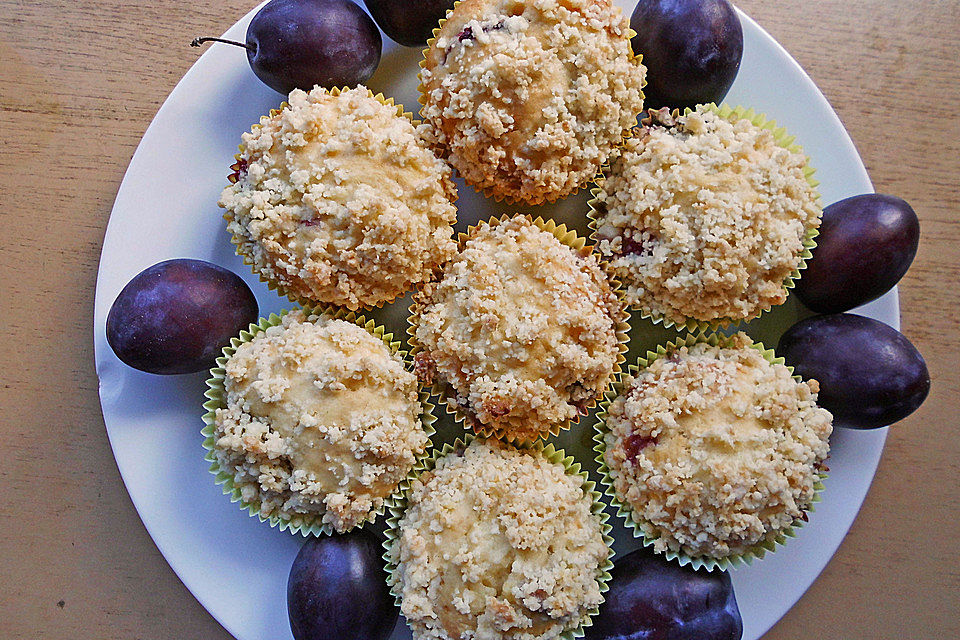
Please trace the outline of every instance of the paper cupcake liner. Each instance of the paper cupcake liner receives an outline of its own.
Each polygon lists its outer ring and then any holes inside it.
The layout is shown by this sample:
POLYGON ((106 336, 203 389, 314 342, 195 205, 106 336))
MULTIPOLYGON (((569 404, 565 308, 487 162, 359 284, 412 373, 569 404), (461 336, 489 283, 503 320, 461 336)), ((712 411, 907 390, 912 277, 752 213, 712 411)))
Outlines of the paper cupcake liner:
MULTIPOLYGON (((466 433, 463 438, 459 438, 452 444, 446 443, 426 459, 420 462, 414 473, 402 482, 400 487, 387 502, 388 519, 383 543, 388 583, 397 607, 401 608, 402 598, 397 585, 392 578, 397 568, 390 555, 393 544, 399 536, 399 523, 407 507, 411 483, 425 472, 434 470, 439 459, 455 451, 462 451, 477 438, 466 433)), ((608 522, 609 518, 601 493, 597 490, 596 483, 589 479, 588 474, 572 456, 567 456, 562 449, 556 449, 553 444, 539 442, 510 445, 520 449, 540 452, 549 462, 562 464, 568 475, 579 475, 583 480, 582 490, 592 499, 591 513, 600 520, 602 538, 608 549, 607 559, 600 565, 598 580, 601 595, 609 590, 614 552, 612 547, 614 540, 611 534, 612 527, 608 522)), ((563 640, 573 640, 584 636, 586 627, 593 625, 592 619, 599 613, 599 606, 588 611, 583 621, 575 628, 563 632, 559 637, 563 640)))
MULTIPOLYGON (((241 257, 244 264, 248 266, 253 274, 272 291, 298 305, 305 307, 330 305, 335 306, 344 306, 299 295, 288 290, 283 284, 263 274, 257 266, 253 257, 246 249, 246 240, 232 232, 231 241, 235 248, 235 254, 241 257)), ((388 107, 394 107, 398 116, 409 120, 416 127, 419 123, 412 112, 405 111, 403 104, 396 104, 394 98, 387 98, 381 93, 375 94, 367 88, 368 95, 388 107)), ((399 293, 392 298, 360 305, 352 311, 368 311, 392 303, 424 282, 414 283, 405 291, 399 293)), ((242 143, 238 147, 238 153, 234 155, 235 163, 228 167, 233 171, 226 177, 231 184, 238 182, 242 166, 242 155, 245 149, 242 143)), ((456 186, 449 177, 443 177, 442 184, 444 193, 452 197, 451 202, 455 203, 458 199, 456 186)), ((271 109, 267 116, 262 116, 259 123, 252 125, 253 130, 261 128, 264 120, 273 118, 291 105, 284 100, 278 108, 271 109)), ((352 88, 344 86, 330 89, 328 93, 335 97, 352 88)), ((233 213, 227 209, 222 217, 228 224, 234 221, 233 213)))
MULTIPOLYGON (((708 110, 732 122, 746 119, 759 128, 771 131, 777 145, 794 153, 803 153, 803 149, 794 142, 795 136, 790 135, 785 128, 776 126, 776 121, 768 120, 764 114, 739 106, 733 107, 723 104, 719 106, 712 103, 703 106, 708 110)), ((679 322, 634 304, 629 306, 640 311, 640 317, 668 328, 675 327, 678 331, 699 332, 714 331, 752 321, 772 309, 773 305, 765 305, 753 317, 741 319, 724 318, 708 321, 689 318, 679 322)), ((784 280, 783 285, 788 291, 793 288, 812 257, 812 251, 817 245, 815 238, 819 235, 819 226, 805 229, 798 266, 784 280)), ((590 189, 591 198, 588 202, 588 226, 591 231, 590 240, 595 243, 599 242, 598 229, 603 212, 600 197, 609 166, 604 171, 595 181, 595 186, 590 189)), ((813 178, 815 171, 811 166, 808 159, 803 171, 807 182, 817 194, 816 202, 822 210, 820 193, 816 190, 820 182, 813 178)), ((679 111, 675 110, 669 113, 674 118, 679 117, 679 111)), ((694 111, 688 107, 684 111, 685 116, 694 111)), ((645 123, 653 116, 649 116, 643 119, 645 123)), ((647 110, 648 115, 655 110, 647 110)))
MULTIPOLYGON (((619 301, 618 316, 613 318, 619 350, 615 367, 604 389, 583 406, 583 411, 574 417, 551 425, 548 431, 539 435, 536 439, 554 437, 564 430, 579 422, 581 417, 597 406, 606 391, 620 375, 629 349, 630 314, 623 301, 622 288, 619 280, 610 277, 600 264, 602 273, 606 275, 612 292, 619 301)), ((497 438, 513 444, 530 443, 529 439, 515 438, 501 429, 480 423, 471 412, 458 403, 456 391, 452 385, 435 376, 430 390, 446 408, 447 413, 468 430, 479 436, 497 438)), ((540 229, 552 234, 563 244, 585 258, 593 254, 599 265, 600 257, 586 241, 573 230, 568 230, 564 224, 558 225, 551 219, 535 218, 522 213, 491 218, 486 223, 493 227, 514 218, 523 217, 540 229)), ((415 298, 409 309, 407 333, 411 359, 424 350, 415 334, 416 326, 424 305, 415 298)), ((466 242, 479 228, 480 224, 469 226, 465 233, 460 233, 458 239, 458 251, 462 251, 466 242)))
MULTIPOLYGON (((223 348, 223 355, 219 357, 206 382, 208 389, 204 394, 207 399, 202 405, 206 412, 202 417, 204 424, 201 434, 204 438, 203 447, 206 451, 205 460, 210 463, 209 471, 214 475, 216 484, 223 486, 223 493, 230 496, 231 502, 239 502, 241 509, 246 510, 251 517, 256 516, 262 522, 268 522, 270 526, 307 536, 335 533, 331 524, 322 522, 323 513, 297 515, 290 519, 278 514, 262 515, 260 500, 247 501, 242 498, 241 488, 235 485, 233 471, 221 467, 215 455, 215 411, 225 407, 225 364, 238 348, 269 328, 280 324, 283 317, 293 310, 284 310, 260 320, 231 340, 230 345, 223 348)), ((412 364, 408 351, 401 350, 401 342, 393 339, 393 333, 387 333, 384 327, 354 312, 330 306, 306 307, 302 309, 306 315, 322 315, 332 319, 344 320, 365 329, 385 343, 393 355, 399 357, 407 370, 411 370, 412 364)), ((433 412, 435 405, 429 402, 429 391, 418 382, 421 409, 420 421, 427 438, 423 453, 417 457, 417 461, 402 484, 417 473, 418 466, 429 456, 436 418, 433 412)), ((361 527, 382 515, 391 496, 387 496, 380 507, 371 511, 355 528, 361 527)), ((400 491, 399 484, 393 493, 400 491)))
MULTIPOLYGON (((520 198, 514 198, 508 195, 495 192, 492 187, 481 187, 468 180, 451 163, 451 166, 464 181, 468 185, 478 192, 498 203, 505 202, 511 206, 517 205, 536 206, 551 204, 563 199, 574 195, 591 184, 592 180, 587 179, 580 183, 577 188, 566 194, 548 194, 540 201, 527 201, 520 198)), ((449 20, 450 16, 464 0, 457 0, 435 27, 422 52, 422 58, 419 63, 420 71, 418 75, 418 103, 423 107, 426 103, 426 91, 423 82, 422 73, 426 66, 428 53, 432 48, 444 24, 449 20)), ((626 34, 629 44, 630 55, 628 60, 635 60, 642 65, 642 54, 638 54, 633 51, 632 40, 638 33, 628 26, 626 34)), ((621 131, 619 140, 613 149, 621 148, 624 141, 634 135, 635 127, 630 127, 621 131)), ((447 161, 448 152, 443 146, 435 147, 434 150, 437 156, 447 161)), ((641 87, 641 100, 645 99, 642 89, 648 84, 645 76, 641 87)), ((598 175, 602 174, 606 163, 598 168, 598 175)), ((615 151, 610 155, 615 155, 615 151)))
MULTIPOLYGON (((621 376, 601 404, 595 425, 594 450, 604 492, 627 528, 631 529, 635 538, 639 538, 645 547, 653 547, 660 536, 655 533, 652 527, 636 514, 629 505, 618 498, 614 484, 616 472, 608 466, 605 458, 606 444, 604 439, 609 431, 606 423, 610 404, 625 391, 629 377, 633 377, 656 360, 679 348, 705 342, 711 345, 724 347, 730 344, 731 338, 722 334, 699 332, 657 346, 655 351, 647 351, 646 357, 639 359, 637 365, 630 365, 626 376, 621 376)), ((769 552, 774 552, 778 546, 784 545, 788 539, 796 536, 798 528, 803 526, 808 513, 815 511, 815 503, 820 502, 824 487, 823 482, 829 475, 821 469, 814 483, 814 494, 809 505, 801 517, 795 518, 792 524, 741 553, 717 558, 706 556, 692 556, 682 551, 656 551, 672 561, 676 561, 682 566, 690 565, 694 570, 721 571, 752 563, 756 559, 761 559, 769 552)), ((759 351, 770 364, 785 364, 784 358, 776 356, 773 349, 768 349, 760 342, 751 342, 750 347, 759 351)), ((793 367, 787 366, 796 382, 802 382, 802 377, 793 374, 793 367)))

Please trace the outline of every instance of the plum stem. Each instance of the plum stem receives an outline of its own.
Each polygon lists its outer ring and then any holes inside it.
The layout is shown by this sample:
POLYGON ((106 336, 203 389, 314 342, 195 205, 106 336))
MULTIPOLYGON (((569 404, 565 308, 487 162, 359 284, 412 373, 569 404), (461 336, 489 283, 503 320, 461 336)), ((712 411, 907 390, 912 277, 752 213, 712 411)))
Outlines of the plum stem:
POLYGON ((196 37, 191 43, 191 47, 199 47, 203 44, 209 42, 218 42, 232 45, 244 48, 250 51, 255 51, 255 47, 241 42, 212 37, 196 37))

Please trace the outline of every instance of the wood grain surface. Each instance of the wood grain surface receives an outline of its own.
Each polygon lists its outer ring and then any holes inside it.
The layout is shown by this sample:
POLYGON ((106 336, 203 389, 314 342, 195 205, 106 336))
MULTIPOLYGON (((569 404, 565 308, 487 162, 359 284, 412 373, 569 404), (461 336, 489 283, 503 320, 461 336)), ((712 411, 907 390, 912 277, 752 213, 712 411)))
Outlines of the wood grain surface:
MULTIPOLYGON (((230 637, 182 586, 146 533, 124 489, 110 450, 99 407, 91 331, 95 281, 101 244, 115 194, 136 145, 160 104, 199 53, 185 45, 194 34, 219 34, 254 5, 254 0, 52 1, 0 0, 0 285, 0 311, 8 336, 0 344, 0 452, 4 499, 0 504, 0 638, 217 639, 230 637)), ((960 639, 960 569, 957 524, 960 519, 960 382, 960 296, 955 277, 960 263, 960 0, 818 0, 814 3, 741 0, 740 5, 788 49, 819 85, 851 133, 878 191, 896 194, 911 202, 921 218, 922 236, 917 260, 901 284, 903 331, 925 355, 934 381, 930 397, 920 410, 891 430, 882 462, 861 513, 833 561, 796 607, 765 637, 769 639, 960 639)))

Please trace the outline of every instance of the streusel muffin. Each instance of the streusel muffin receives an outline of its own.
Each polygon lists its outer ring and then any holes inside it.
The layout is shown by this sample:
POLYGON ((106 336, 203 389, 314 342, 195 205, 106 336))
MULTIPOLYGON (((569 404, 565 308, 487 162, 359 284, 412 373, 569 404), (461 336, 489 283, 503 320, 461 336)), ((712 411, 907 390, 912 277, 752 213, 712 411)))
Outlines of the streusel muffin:
POLYGON ((796 380, 784 364, 771 364, 744 333, 710 342, 688 339, 688 345, 671 348, 635 375, 624 380, 622 392, 609 404, 605 424, 603 460, 611 476, 616 499, 631 510, 633 520, 659 551, 671 550, 692 557, 724 558, 743 554, 774 539, 804 516, 814 498, 822 464, 828 455, 832 421, 830 413, 816 405, 818 382, 796 380))
POLYGON ((391 566, 390 582, 416 640, 460 640, 468 638, 491 640, 528 640, 553 639, 583 624, 601 603, 610 551, 603 533, 602 512, 581 475, 568 472, 560 461, 551 462, 542 451, 517 449, 494 440, 474 440, 467 448, 455 450, 439 459, 435 467, 413 482, 407 496, 407 507, 393 531, 395 537, 386 556, 391 566))
POLYGON ((626 141, 624 150, 612 163, 593 203, 596 245, 611 269, 625 284, 627 302, 653 317, 681 325, 689 320, 717 324, 749 320, 786 300, 789 283, 812 246, 810 239, 820 224, 821 212, 818 193, 810 181, 806 157, 797 147, 785 144, 785 135, 751 114, 702 106, 687 115, 675 117, 666 109, 651 113, 635 137, 626 141))
POLYGON ((625 332, 621 333, 626 314, 589 247, 578 251, 564 244, 553 234, 520 215, 477 225, 462 242, 461 252, 447 264, 439 281, 428 283, 415 300, 411 321, 415 355, 415 371, 425 383, 443 387, 450 409, 459 412, 476 431, 520 441, 531 440, 557 430, 592 406, 611 382, 620 361, 625 332))
POLYGON ((259 505, 260 516, 285 521, 317 522, 341 533, 371 519, 411 470, 429 442, 421 422, 417 380, 381 338, 352 322, 295 310, 239 346, 224 365, 222 406, 215 411, 212 437, 213 453, 221 471, 229 472, 244 504, 259 505))
POLYGON ((608 0, 463 0, 451 11, 425 54, 421 79, 421 112, 426 136, 469 184, 497 198, 536 204, 564 197, 592 180, 641 113, 645 68, 631 52, 628 18, 608 0))
POLYGON ((426 279, 456 250, 452 227, 456 220, 456 191, 449 167, 432 153, 401 109, 362 86, 340 92, 317 87, 309 93, 293 90, 285 107, 265 117, 243 137, 232 185, 223 191, 219 204, 226 209, 227 226, 239 251, 261 277, 295 300, 330 303, 354 309, 390 302, 426 279))

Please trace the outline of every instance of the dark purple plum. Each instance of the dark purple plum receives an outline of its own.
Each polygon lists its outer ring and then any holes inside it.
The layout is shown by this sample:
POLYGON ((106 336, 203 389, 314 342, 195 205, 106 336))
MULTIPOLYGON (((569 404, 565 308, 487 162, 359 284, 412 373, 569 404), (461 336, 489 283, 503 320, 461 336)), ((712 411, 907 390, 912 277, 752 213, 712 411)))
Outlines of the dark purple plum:
POLYGON ((239 276, 221 267, 204 261, 191 259, 175 259, 156 264, 139 273, 123 288, 110 309, 106 323, 107 341, 120 360, 134 368, 153 374, 173 374, 192 373, 213 367, 224 345, 258 319, 258 305, 252 291, 239 276))
POLYGON ((610 588, 592 626, 586 628, 585 640, 739 640, 742 636, 742 622, 729 574, 721 571, 696 571, 665 559, 645 549, 639 549, 619 559, 611 572, 610 588))
POLYGON ((909 268, 917 252, 920 231, 918 217, 908 203, 897 197, 879 194, 867 194, 844 199, 825 208, 816 247, 795 289, 800 300, 809 308, 819 313, 837 313, 849 310, 876 299, 894 287, 909 268))
POLYGON ((358 529, 345 534, 309 538, 301 548, 291 568, 287 588, 287 603, 291 629, 295 640, 384 640, 389 637, 398 617, 399 611, 386 583, 387 577, 382 558, 382 547, 376 536, 368 530, 358 529))
POLYGON ((738 74, 743 52, 743 37, 741 24, 735 10, 727 0, 640 0, 632 14, 631 27, 637 34, 632 41, 634 52, 643 55, 643 63, 648 68, 647 84, 644 89, 645 105, 650 108, 668 107, 682 109, 704 103, 721 102, 738 74))
POLYGON ((316 85, 328 88, 359 85, 370 78, 379 64, 382 51, 382 39, 375 23, 357 4, 348 0, 270 0, 252 19, 247 29, 245 44, 216 38, 197 38, 192 42, 195 47, 211 40, 246 47, 249 64, 259 79, 278 92, 286 94, 297 88, 309 91, 316 85))
POLYGON ((818 404, 833 413, 835 426, 862 429, 878 428, 897 422, 917 409, 928 395, 931 383, 927 367, 922 356, 906 337, 884 323, 854 314, 836 314, 808 318, 795 324, 781 337, 777 352, 803 379, 816 379, 820 386, 818 404))
POLYGON ((363 0, 366 6, 376 22, 386 35, 402 45, 412 47, 423 47, 431 36, 433 29, 437 28, 441 19, 445 17, 447 10, 452 9, 456 0, 363 0))

